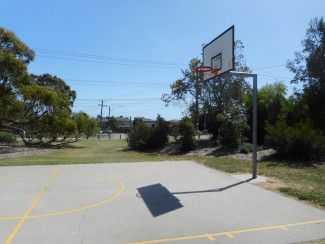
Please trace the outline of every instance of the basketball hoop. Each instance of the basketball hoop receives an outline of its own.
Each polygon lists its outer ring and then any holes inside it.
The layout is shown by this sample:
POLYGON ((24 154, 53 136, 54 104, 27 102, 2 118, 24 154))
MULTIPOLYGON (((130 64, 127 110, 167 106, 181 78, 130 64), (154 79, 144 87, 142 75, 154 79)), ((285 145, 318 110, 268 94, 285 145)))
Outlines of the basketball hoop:
POLYGON ((201 66, 196 68, 196 72, 201 73, 210 73, 216 75, 218 75, 218 71, 220 71, 216 68, 214 68, 210 66, 201 66))

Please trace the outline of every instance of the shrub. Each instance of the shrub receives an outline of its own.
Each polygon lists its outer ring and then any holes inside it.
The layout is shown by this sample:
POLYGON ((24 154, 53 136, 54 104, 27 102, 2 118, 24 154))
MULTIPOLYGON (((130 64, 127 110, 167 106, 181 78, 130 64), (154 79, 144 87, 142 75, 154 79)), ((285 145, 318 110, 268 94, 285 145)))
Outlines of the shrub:
POLYGON ((134 127, 129 135, 128 143, 130 147, 137 150, 156 149, 164 147, 168 142, 168 133, 169 131, 168 124, 159 114, 158 116, 155 125, 151 127, 146 126, 142 120, 138 120, 134 123, 134 127))
POLYGON ((147 149, 150 141, 150 139, 152 132, 152 128, 151 128, 147 126, 142 122, 137 122, 129 134, 128 139, 128 144, 130 148, 138 150, 143 150, 147 149))
POLYGON ((245 143, 241 145, 240 144, 239 149, 240 153, 244 153, 245 154, 249 153, 253 151, 253 147, 251 143, 245 143))
POLYGON ((179 131, 179 124, 177 123, 171 123, 169 126, 169 134, 173 137, 176 142, 180 134, 179 131))
POLYGON ((186 117, 180 121, 178 126, 180 135, 180 137, 179 141, 181 145, 181 150, 184 151, 188 151, 194 148, 194 137, 195 133, 194 126, 193 122, 188 118, 186 117))
POLYGON ((296 124, 297 125, 292 126, 287 126, 286 122, 280 121, 273 125, 268 124, 266 127, 267 134, 266 139, 267 143, 275 149, 280 155, 284 156, 289 159, 302 159, 306 160, 324 158, 325 148, 325 137, 320 130, 314 129, 309 120, 307 120, 296 124))
POLYGON ((225 148, 232 149, 236 149, 244 142, 245 138, 244 133, 247 128, 247 123, 246 118, 244 114, 240 109, 241 108, 231 108, 228 113, 223 113, 219 115, 218 114, 218 119, 220 122, 219 134, 220 144, 225 148))
POLYGON ((283 120, 279 120, 281 121, 277 121, 274 125, 267 123, 266 126, 266 130, 267 134, 265 138, 265 140, 266 144, 267 144, 275 149, 279 155, 285 155, 287 151, 287 148, 289 144, 289 129, 285 121, 283 120))
POLYGON ((4 143, 8 144, 17 142, 16 141, 16 138, 14 134, 9 132, 0 132, 0 143, 4 143))
POLYGON ((148 148, 153 148, 153 149, 165 147, 168 142, 168 139, 169 127, 167 122, 159 115, 158 114, 156 121, 156 123, 152 129, 150 140, 150 145, 149 143, 148 148))

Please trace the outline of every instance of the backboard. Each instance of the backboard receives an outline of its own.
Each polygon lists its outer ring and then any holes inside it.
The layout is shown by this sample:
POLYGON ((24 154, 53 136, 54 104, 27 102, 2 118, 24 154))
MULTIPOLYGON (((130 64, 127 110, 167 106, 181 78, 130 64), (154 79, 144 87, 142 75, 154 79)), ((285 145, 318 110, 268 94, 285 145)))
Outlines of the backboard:
POLYGON ((234 26, 232 26, 229 28, 210 42, 203 46, 203 66, 210 67, 214 69, 218 69, 218 73, 217 75, 210 72, 204 72, 204 81, 208 80, 234 69, 234 26))

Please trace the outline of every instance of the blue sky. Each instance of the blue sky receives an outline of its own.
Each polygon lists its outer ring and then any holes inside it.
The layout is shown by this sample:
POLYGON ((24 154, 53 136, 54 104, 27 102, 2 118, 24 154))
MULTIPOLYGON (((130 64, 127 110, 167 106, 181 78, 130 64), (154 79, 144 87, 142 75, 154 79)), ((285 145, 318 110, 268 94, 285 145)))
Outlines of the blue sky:
MULTIPOLYGON (((165 107, 161 99, 161 94, 169 91, 169 84, 181 76, 180 69, 185 68, 190 59, 201 55, 201 45, 208 42, 231 25, 235 25, 235 38, 243 41, 246 47, 245 54, 248 64, 258 75, 259 86, 283 80, 288 86, 289 93, 293 87, 289 82, 292 75, 286 68, 287 59, 293 58, 295 51, 301 50, 301 41, 304 37, 308 22, 315 17, 321 17, 325 12, 325 0, 271 1, 233 1, 151 0, 126 0, 122 1, 92 0, 21 1, 13 0, 1 1, 0 16, 0 25, 13 31, 36 52, 36 59, 29 67, 29 71, 37 74, 50 73, 62 78, 78 93, 74 110, 83 110, 95 117, 99 112, 99 100, 104 99, 106 105, 111 105, 113 116, 140 116, 155 118, 158 113, 168 119, 180 118, 185 108, 176 106, 165 107), (262 67, 278 66, 271 68, 262 67)), ((104 107, 104 116, 108 115, 108 109, 104 107)))

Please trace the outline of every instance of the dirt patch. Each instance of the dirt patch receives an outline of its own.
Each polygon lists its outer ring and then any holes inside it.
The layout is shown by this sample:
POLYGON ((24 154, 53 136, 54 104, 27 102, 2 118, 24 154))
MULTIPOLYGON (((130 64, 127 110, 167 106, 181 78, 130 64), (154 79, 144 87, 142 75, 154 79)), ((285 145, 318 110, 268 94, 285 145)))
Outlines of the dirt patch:
MULTIPOLYGON (((217 156, 215 157, 224 156, 228 156, 236 159, 245 160, 251 160, 252 158, 252 153, 248 153, 246 154, 223 149, 220 147, 213 146, 215 147, 210 147, 200 148, 192 151, 186 154, 186 155, 193 156, 217 156)), ((258 161, 262 161, 265 159, 270 157, 275 154, 275 150, 271 149, 262 149, 264 150, 259 150, 257 153, 257 159, 258 161)))
MULTIPOLYGON (((264 150, 259 150, 257 153, 257 160, 259 161, 263 161, 264 159, 269 158, 277 152, 273 149, 262 149, 264 150)), ((228 155, 236 159, 249 160, 253 159, 252 158, 252 153, 242 154, 244 153, 234 153, 236 154, 228 155)))
POLYGON ((285 187, 288 185, 283 182, 283 181, 273 178, 268 177, 266 182, 262 182, 256 183, 254 184, 265 189, 273 191, 279 192, 278 188, 285 187))
POLYGON ((44 155, 58 150, 60 149, 48 149, 42 148, 28 147, 21 145, 0 145, 0 159, 8 158, 19 157, 35 155, 44 155))
POLYGON ((242 181, 246 180, 250 181, 248 182, 250 183, 265 189, 277 192, 279 192, 278 188, 285 187, 288 185, 286 183, 280 180, 275 178, 258 175, 256 179, 251 179, 251 174, 232 174, 230 175, 237 179, 242 181))

